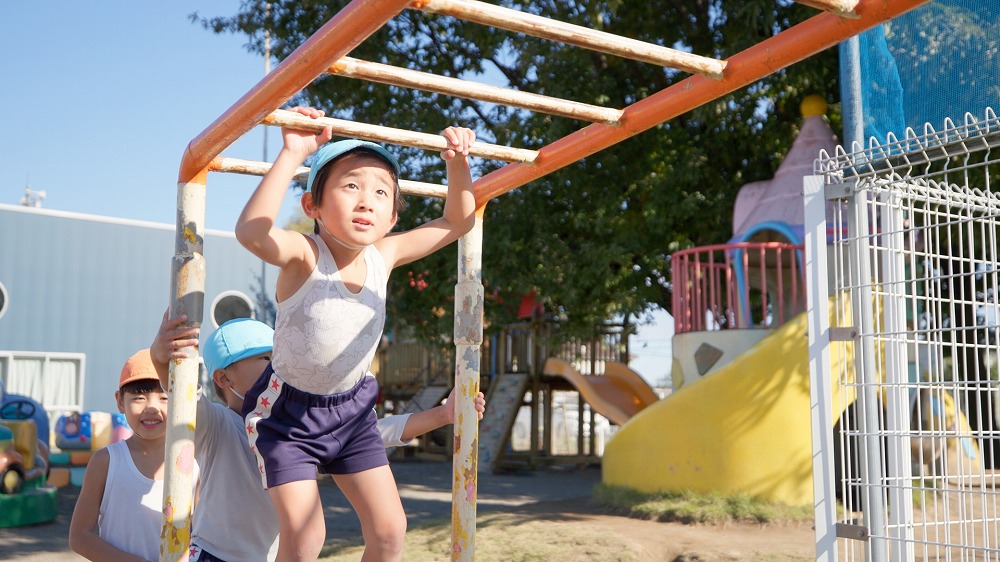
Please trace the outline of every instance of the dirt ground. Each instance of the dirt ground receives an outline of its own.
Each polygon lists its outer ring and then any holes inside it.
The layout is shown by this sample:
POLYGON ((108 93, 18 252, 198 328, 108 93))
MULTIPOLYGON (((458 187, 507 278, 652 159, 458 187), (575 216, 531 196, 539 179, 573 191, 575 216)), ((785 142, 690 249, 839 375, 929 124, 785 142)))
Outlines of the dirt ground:
MULTIPOLYGON (((689 525, 672 522, 645 521, 608 513, 588 498, 574 498, 568 500, 541 502, 528 506, 518 511, 524 518, 537 521, 571 521, 575 530, 587 529, 586 534, 596 537, 613 537, 630 546, 637 554, 636 562, 753 561, 786 562, 815 560, 815 534, 809 524, 772 526, 737 524, 723 526, 689 525)), ((571 554, 562 560, 575 560, 571 554)))
MULTIPOLYGON (((590 499, 590 491, 600 480, 600 468, 552 467, 535 470, 502 474, 480 475, 477 513, 480 517, 496 513, 509 513, 526 521, 572 523, 573 527, 595 537, 613 537, 632 547, 639 561, 799 561, 814 560, 814 535, 810 525, 776 526, 745 525, 707 526, 643 521, 608 513, 590 499)), ((54 522, 21 528, 0 529, 0 560, 18 560, 28 562, 58 562, 83 560, 69 549, 67 537, 69 523, 79 488, 67 487, 60 489, 58 517, 54 522)), ((411 526, 427 520, 449 518, 451 511, 451 463, 403 459, 392 464, 411 526)), ((329 480, 322 480, 321 486, 329 538, 357 538, 360 534, 358 523, 342 495, 329 480)), ((565 553, 561 560, 574 560, 573 553, 565 553)))

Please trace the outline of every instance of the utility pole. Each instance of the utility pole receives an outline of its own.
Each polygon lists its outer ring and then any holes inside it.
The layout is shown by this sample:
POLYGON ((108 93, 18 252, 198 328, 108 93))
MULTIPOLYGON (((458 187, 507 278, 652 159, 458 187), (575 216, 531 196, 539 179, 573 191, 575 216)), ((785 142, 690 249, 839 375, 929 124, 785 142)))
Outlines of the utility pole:
MULTIPOLYGON (((266 262, 261 259, 260 282, 260 290, 258 294, 258 304, 259 316, 258 320, 267 321, 268 302, 266 280, 266 262)), ((271 54, 270 43, 270 24, 271 2, 265 3, 264 28, 264 76, 268 75, 270 71, 271 54)), ((263 126, 263 162, 268 162, 268 131, 269 127, 263 126)))

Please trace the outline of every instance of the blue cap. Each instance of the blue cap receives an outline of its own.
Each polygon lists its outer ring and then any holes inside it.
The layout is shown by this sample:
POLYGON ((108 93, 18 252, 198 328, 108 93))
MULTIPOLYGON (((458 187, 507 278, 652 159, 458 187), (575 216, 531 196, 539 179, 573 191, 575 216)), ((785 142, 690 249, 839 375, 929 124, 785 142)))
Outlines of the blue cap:
POLYGON ((355 139, 349 139, 326 144, 317 151, 313 160, 307 182, 306 191, 311 191, 316 176, 321 169, 333 160, 350 152, 363 149, 370 151, 383 158, 393 169, 398 178, 400 171, 400 167, 396 159, 384 148, 378 144, 367 141, 355 139))
POLYGON ((218 369, 223 369, 242 359, 269 352, 273 349, 274 331, 271 327, 259 321, 249 318, 237 318, 226 322, 211 334, 201 349, 203 359, 210 375, 218 369))

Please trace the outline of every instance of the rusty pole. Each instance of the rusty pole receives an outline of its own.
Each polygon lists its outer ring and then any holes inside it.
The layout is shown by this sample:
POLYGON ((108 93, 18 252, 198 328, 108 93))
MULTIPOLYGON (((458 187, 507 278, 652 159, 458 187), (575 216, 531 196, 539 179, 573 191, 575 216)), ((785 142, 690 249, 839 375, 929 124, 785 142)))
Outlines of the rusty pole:
MULTIPOLYGON (((169 369, 169 405, 167 417, 165 472, 160 558, 160 562, 174 562, 186 559, 189 547, 194 484, 194 438, 199 362, 198 349, 188 347, 189 358, 171 362, 169 369)), ((207 171, 203 171, 187 182, 178 182, 177 221, 175 236, 175 254, 172 260, 170 306, 170 317, 187 314, 189 325, 200 326, 204 305, 205 277, 205 261, 203 253, 207 171)))
MULTIPOLYGON (((203 253, 206 182, 209 165, 227 147, 241 137, 380 27, 405 8, 409 0, 353 0, 222 115, 189 143, 182 157, 179 171, 175 254, 172 263, 170 316, 187 314, 190 325, 200 325, 204 310, 205 262, 203 253)), ((170 364, 170 373, 166 468, 160 557, 162 562, 180 560, 186 557, 190 536, 193 478, 188 468, 192 463, 198 375, 198 354, 196 349, 188 349, 190 358, 170 364)))
POLYGON ((476 504, 478 488, 478 417, 475 413, 474 401, 479 389, 481 366, 481 346, 483 339, 483 321, 484 289, 482 280, 483 207, 477 209, 475 227, 460 239, 458 249, 458 278, 455 291, 455 313, 454 340, 456 347, 456 393, 453 459, 452 549, 450 558, 454 561, 475 561, 476 504))

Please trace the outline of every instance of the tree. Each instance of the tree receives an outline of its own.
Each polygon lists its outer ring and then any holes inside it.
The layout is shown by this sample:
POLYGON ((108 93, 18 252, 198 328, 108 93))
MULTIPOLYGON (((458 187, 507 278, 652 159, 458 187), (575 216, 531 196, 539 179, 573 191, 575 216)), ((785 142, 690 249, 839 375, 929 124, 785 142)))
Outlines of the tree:
MULTIPOLYGON (((616 317, 636 318, 657 305, 670 309, 669 254, 682 248, 729 240, 734 199, 742 184, 771 177, 797 131, 800 100, 814 92, 830 98, 838 91, 836 54, 832 49, 491 201, 485 210, 484 275, 489 325, 501 326, 515 315, 521 296, 535 289, 548 310, 561 314, 566 335, 588 331, 594 322, 616 317)), ((603 106, 625 107, 686 77, 685 73, 407 9, 353 51, 352 57, 444 75, 471 78, 517 89, 603 106)), ((817 12, 795 3, 754 0, 736 3, 698 0, 650 2, 542 0, 518 6, 503 0, 502 4, 563 21, 718 58, 726 58, 817 12)), ((587 125, 573 120, 338 77, 323 77, 292 101, 317 106, 338 117, 433 133, 452 123, 470 126, 487 142, 534 149, 587 125)), ((454 245, 393 275, 389 314, 429 341, 450 333, 456 257, 454 245)), ((273 52, 279 60, 287 56, 347 2, 271 1, 270 21, 264 22, 264 0, 245 0, 236 16, 202 21, 210 30, 248 34, 248 50, 261 52, 264 25, 271 30, 273 52)), ((417 149, 392 147, 402 161, 404 177, 443 183, 444 167, 436 156, 417 149)), ((441 201, 413 199, 398 223, 405 229, 440 214, 441 201)), ((476 161, 476 176, 502 166, 499 162, 476 161)))

